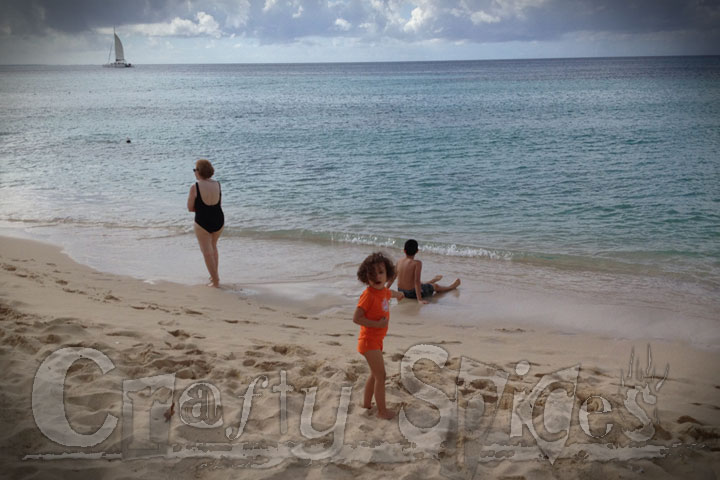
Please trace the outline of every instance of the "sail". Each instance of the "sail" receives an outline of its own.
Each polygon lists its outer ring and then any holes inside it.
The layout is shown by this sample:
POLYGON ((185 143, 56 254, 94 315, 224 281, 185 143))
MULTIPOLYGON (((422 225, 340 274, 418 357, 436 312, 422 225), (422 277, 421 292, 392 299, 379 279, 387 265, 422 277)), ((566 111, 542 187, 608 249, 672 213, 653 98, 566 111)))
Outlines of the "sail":
POLYGON ((116 63, 117 62, 125 62, 124 56, 124 52, 122 44, 119 38, 116 34, 114 34, 116 63))

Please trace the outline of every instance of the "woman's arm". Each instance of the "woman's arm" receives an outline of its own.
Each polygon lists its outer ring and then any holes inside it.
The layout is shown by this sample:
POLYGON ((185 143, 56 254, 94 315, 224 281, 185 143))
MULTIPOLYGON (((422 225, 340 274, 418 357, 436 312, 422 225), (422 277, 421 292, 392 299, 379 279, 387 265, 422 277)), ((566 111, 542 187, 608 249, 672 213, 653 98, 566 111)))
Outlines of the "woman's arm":
POLYGON ((194 208, 195 201, 197 194, 195 186, 195 184, 193 184, 190 189, 187 202, 187 207, 189 212, 194 212, 195 210, 195 206, 194 208))
POLYGON ((371 328, 384 328, 388 326, 388 321, 386 317, 383 317, 378 321, 369 320, 365 315, 365 311, 359 307, 357 307, 354 314, 353 318, 353 322, 359 325, 371 328))

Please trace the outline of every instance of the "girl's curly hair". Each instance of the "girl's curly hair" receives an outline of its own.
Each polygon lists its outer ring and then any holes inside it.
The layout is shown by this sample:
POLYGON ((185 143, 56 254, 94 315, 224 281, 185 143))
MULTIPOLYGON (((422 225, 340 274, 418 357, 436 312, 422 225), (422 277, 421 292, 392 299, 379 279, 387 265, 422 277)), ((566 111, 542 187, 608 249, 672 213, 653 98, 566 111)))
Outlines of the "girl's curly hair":
POLYGON ((385 265, 387 279, 393 278, 395 274, 395 266, 391 260, 381 252, 375 252, 365 258, 359 267, 357 272, 357 276, 360 281, 365 284, 369 284, 371 279, 375 274, 374 266, 381 263, 385 265))

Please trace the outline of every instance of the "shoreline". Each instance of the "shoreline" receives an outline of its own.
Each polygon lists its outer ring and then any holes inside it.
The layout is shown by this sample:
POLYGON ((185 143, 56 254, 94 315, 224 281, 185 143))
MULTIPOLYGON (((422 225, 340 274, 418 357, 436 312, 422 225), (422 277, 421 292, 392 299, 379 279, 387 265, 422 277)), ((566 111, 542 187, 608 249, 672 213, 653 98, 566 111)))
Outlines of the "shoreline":
MULTIPOLYGON (((313 315, 206 287, 164 282, 149 284, 141 280, 100 272, 74 262, 52 245, 4 237, 0 245, 2 321, 0 364, 6 373, 2 393, 8 427, 0 439, 11 478, 37 474, 47 478, 79 478, 101 468, 105 478, 145 477, 171 471, 179 478, 224 478, 230 470, 254 478, 302 473, 336 477, 351 471, 357 478, 377 478, 390 464, 398 475, 441 475, 447 465, 432 454, 421 454, 399 429, 398 419, 383 423, 358 406, 368 367, 355 351, 357 332, 349 314, 341 309, 313 315), (86 436, 98 430, 107 414, 123 418, 123 381, 172 374, 176 380, 170 398, 181 403, 183 390, 198 382, 212 383, 223 396, 222 424, 204 429, 184 423, 180 407, 165 425, 169 447, 192 453, 133 459, 133 474, 127 470, 127 453, 120 427, 94 447, 63 447, 40 432, 32 411, 33 380, 42 362, 61 348, 92 348, 109 357, 115 368, 105 373, 87 359, 68 370, 65 386, 65 411, 71 426, 86 436), (303 405, 311 388, 318 387, 312 426, 323 432, 335 422, 342 387, 351 387, 343 449, 333 456, 309 462, 282 448, 311 441, 301 431, 303 405), (269 381, 255 402, 242 435, 232 442, 225 437, 226 427, 237 428, 249 384, 261 376, 269 381), (279 385, 281 370, 294 389, 287 397, 287 431, 278 430, 278 397, 271 388, 279 385), (250 446, 276 452, 277 464, 260 470, 250 466, 259 459, 247 457, 250 446), (85 457, 50 461, 32 455, 58 454, 63 452, 85 457), (121 457, 112 461, 88 458, 104 453, 121 457), (204 455, 203 445, 226 449, 204 455), (366 445, 386 445, 384 454, 366 445)), ((489 475, 545 475, 636 476, 641 470, 652 476, 691 477, 720 472, 720 389, 715 376, 720 354, 679 342, 618 339, 586 332, 573 334, 530 325, 511 315, 474 326, 458 324, 446 317, 440 321, 393 301, 385 353, 389 407, 405 409, 411 422, 429 429, 438 423, 438 410, 408 391, 400 367, 408 351, 423 343, 448 354, 442 366, 423 359, 415 365, 415 376, 451 399, 458 393, 461 409, 472 395, 483 392, 488 411, 497 406, 488 441, 505 446, 506 457, 480 457, 478 470, 489 475), (567 440, 553 464, 542 458, 538 439, 525 428, 519 438, 509 438, 513 400, 519 391, 533 391, 542 380, 578 364, 567 440), (481 383, 464 382, 456 389, 465 364, 486 366, 509 375, 506 389, 493 397, 481 383), (578 417, 582 403, 595 395, 609 400, 613 412, 591 415, 590 431, 600 432, 610 419, 615 426, 609 436, 597 438, 586 435, 578 417), (623 406, 627 394, 644 385, 651 391, 638 405, 651 421, 644 423, 623 406), (653 436, 645 442, 631 442, 624 432, 635 431, 652 424, 653 436), (618 453, 600 459, 608 444, 618 453)), ((458 444, 436 445, 444 455, 458 457, 458 444)), ((334 434, 327 432, 319 445, 329 448, 334 434)), ((552 402, 553 395, 540 397, 546 412, 552 402)), ((134 400, 150 409, 142 394, 134 400)))
MULTIPOLYGON (((450 318, 457 325, 481 326, 511 317, 528 327, 559 331, 568 334, 589 334, 617 338, 663 341, 681 340, 703 349, 720 350, 720 304, 704 288, 694 291, 691 283, 681 289, 669 279, 629 274, 586 271, 565 271, 510 261, 451 257, 421 251, 425 277, 443 273, 445 284, 461 277, 463 285, 459 291, 433 297, 431 304, 421 309, 407 300, 397 306, 422 317, 426 321, 443 322, 450 318)), ((287 308, 312 314, 352 311, 363 286, 355 278, 357 264, 372 251, 382 250, 397 261, 403 253, 395 248, 345 243, 329 244, 293 240, 240 238, 231 236, 220 241, 220 274, 223 290, 280 308, 287 308)), ((138 237, 136 231, 91 228, 79 231, 55 225, 29 229, 1 227, 0 234, 58 245, 75 261, 101 271, 138 278, 150 284, 169 281, 187 285, 202 284, 207 276, 193 234, 164 236, 159 231, 138 237)))

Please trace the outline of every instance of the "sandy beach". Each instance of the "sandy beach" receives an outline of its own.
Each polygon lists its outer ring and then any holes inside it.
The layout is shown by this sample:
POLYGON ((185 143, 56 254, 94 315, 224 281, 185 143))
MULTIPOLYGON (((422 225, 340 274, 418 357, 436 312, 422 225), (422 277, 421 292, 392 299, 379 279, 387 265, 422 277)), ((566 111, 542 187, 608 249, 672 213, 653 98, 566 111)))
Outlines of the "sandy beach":
POLYGON ((720 474, 720 352, 680 343, 617 338, 536 328, 512 318, 496 318, 480 327, 421 317, 416 303, 393 301, 385 354, 388 406, 403 414, 386 422, 359 406, 368 365, 356 351, 357 327, 351 320, 352 305, 315 315, 294 308, 263 304, 235 292, 163 282, 152 283, 96 271, 72 261, 55 246, 3 236, 0 246, 0 360, 2 367, 2 463, 5 478, 389 478, 579 478, 717 478, 720 474))

